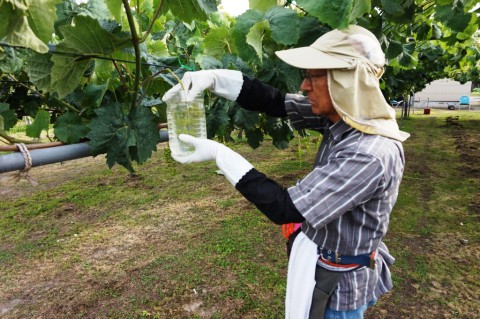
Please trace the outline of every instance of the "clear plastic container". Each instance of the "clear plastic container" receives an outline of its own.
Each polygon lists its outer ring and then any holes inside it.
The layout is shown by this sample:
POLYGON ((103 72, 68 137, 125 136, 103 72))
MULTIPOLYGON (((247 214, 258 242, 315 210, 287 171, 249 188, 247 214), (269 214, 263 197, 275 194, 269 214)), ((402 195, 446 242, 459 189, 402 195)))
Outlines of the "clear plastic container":
POLYGON ((204 104, 203 93, 191 101, 171 102, 167 103, 167 118, 168 126, 169 146, 172 153, 173 154, 180 157, 193 153, 194 149, 191 145, 181 142, 178 137, 181 134, 187 134, 196 137, 203 138, 207 138, 206 125, 206 121, 204 104))

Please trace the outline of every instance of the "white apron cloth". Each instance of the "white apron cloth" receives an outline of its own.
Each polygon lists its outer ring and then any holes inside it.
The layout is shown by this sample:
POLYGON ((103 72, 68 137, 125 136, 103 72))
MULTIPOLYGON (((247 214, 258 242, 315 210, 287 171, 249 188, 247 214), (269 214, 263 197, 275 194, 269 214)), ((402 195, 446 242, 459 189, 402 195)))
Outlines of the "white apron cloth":
POLYGON ((293 245, 288 267, 287 283, 285 307, 285 319, 308 319, 310 310, 315 283, 315 276, 316 264, 319 256, 317 253, 317 245, 312 241, 301 231, 296 238, 293 245))

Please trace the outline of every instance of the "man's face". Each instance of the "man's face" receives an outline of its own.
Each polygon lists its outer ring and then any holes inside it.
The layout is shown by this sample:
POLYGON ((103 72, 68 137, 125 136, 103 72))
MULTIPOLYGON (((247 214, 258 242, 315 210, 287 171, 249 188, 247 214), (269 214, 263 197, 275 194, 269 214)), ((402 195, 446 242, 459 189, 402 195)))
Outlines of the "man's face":
POLYGON ((311 105, 312 111, 314 114, 327 117, 332 122, 337 122, 340 118, 333 105, 328 89, 328 77, 326 69, 307 69, 305 72, 305 76, 300 88, 303 92, 307 93, 307 97, 311 105))

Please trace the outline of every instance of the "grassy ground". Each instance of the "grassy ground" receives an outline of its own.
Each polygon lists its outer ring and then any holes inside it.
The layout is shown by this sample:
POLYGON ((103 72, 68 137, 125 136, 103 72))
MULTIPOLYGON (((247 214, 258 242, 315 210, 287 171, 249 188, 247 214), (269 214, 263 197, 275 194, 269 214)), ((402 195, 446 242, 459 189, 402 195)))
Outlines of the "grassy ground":
MULTIPOLYGON (((284 239, 278 226, 272 224, 234 190, 223 176, 217 175, 213 163, 182 166, 171 161, 161 147, 149 162, 138 169, 138 176, 129 176, 122 168, 107 169, 103 158, 90 158, 34 168, 32 174, 41 184, 35 188, 26 182, 12 183, 7 174, 0 175, 0 318, 282 318, 287 264, 284 239)), ((394 290, 382 298, 376 307, 368 311, 366 318, 475 318, 480 310, 479 258, 480 254, 480 177, 479 151, 480 145, 480 112, 432 110, 431 115, 412 115, 410 119, 401 121, 402 128, 413 135, 404 145, 408 163, 386 242, 397 261, 392 268, 395 284, 394 290)), ((309 170, 318 144, 318 137, 297 139, 288 150, 276 150, 267 143, 256 151, 242 143, 232 145, 259 169, 286 186, 291 185, 309 170)))

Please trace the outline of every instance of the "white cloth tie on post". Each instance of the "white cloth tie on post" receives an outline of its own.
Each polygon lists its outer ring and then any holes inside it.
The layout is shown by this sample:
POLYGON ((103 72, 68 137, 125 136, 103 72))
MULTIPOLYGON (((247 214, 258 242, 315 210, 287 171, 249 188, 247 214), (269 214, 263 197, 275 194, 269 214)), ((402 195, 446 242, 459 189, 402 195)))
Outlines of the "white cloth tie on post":
POLYGON ((29 175, 29 170, 31 169, 32 165, 32 158, 30 153, 26 145, 22 143, 17 143, 15 145, 21 153, 24 159, 25 164, 24 169, 20 170, 13 178, 16 182, 20 181, 21 178, 25 178, 28 181, 34 186, 38 186, 38 183, 33 177, 29 175))

